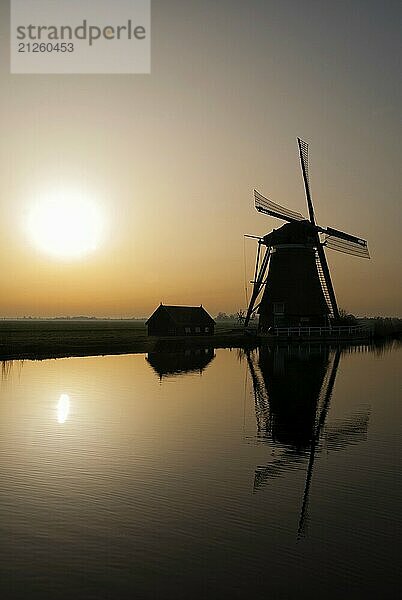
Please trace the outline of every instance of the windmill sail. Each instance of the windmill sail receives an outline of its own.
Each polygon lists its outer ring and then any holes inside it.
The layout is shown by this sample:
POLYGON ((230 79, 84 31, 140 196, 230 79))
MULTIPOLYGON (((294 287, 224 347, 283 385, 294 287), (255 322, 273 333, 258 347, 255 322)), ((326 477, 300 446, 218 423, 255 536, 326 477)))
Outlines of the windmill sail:
MULTIPOLYGON (((316 260, 317 270, 323 294, 329 310, 329 314, 331 318, 334 318, 336 314, 339 314, 336 301, 334 290, 329 287, 327 283, 328 279, 325 274, 325 265, 323 269, 321 259, 324 251, 319 252, 317 246, 316 253, 316 260)), ((331 280, 330 283, 331 286, 331 280)))
POLYGON ((300 138, 297 138, 299 149, 302 172, 307 202, 310 220, 313 225, 315 225, 315 218, 311 195, 309 177, 309 171, 308 148, 308 144, 300 138))
POLYGON ((297 138, 300 152, 300 156, 303 170, 307 184, 309 185, 309 148, 308 143, 301 139, 302 138, 297 138))
POLYGON ((259 242, 255 269, 255 273, 253 283, 253 290, 252 295, 247 312, 244 324, 246 328, 249 323, 250 319, 252 315, 259 306, 259 303, 256 307, 257 300, 265 284, 266 274, 270 257, 271 252, 271 248, 266 246, 264 255, 260 263, 261 247, 261 242, 259 242))
POLYGON ((273 202, 265 197, 256 190, 254 190, 255 206, 256 210, 262 213, 290 222, 305 220, 305 217, 301 214, 295 211, 293 211, 273 202))
POLYGON ((326 247, 341 252, 363 258, 370 258, 370 257, 366 240, 357 237, 335 229, 328 227, 325 232, 327 236, 324 243, 326 247))

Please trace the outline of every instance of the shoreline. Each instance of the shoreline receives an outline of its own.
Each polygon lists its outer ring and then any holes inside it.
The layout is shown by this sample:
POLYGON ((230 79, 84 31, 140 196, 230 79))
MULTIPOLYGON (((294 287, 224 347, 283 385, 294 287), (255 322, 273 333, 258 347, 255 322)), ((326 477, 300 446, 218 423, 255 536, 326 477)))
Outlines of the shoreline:
POLYGON ((23 360, 43 360, 63 358, 132 354, 144 354, 152 352, 174 352, 194 348, 238 348, 255 347, 255 343, 246 342, 243 336, 235 335, 233 336, 220 336, 204 338, 177 338, 173 339, 165 338, 150 338, 144 341, 137 341, 130 343, 122 343, 98 342, 94 341, 90 344, 75 345, 69 344, 51 344, 38 342, 26 344, 14 344, 5 348, 0 342, 0 361, 23 360))
POLYGON ((8 321, 0 324, 0 361, 25 360, 42 360, 63 358, 131 354, 144 354, 152 352, 181 352, 189 349, 206 348, 235 348, 250 349, 263 345, 289 345, 324 344, 330 346, 372 344, 383 343, 398 337, 393 335, 376 337, 323 338, 312 337, 286 338, 270 338, 245 333, 243 329, 230 327, 229 325, 221 326, 213 336, 171 337, 160 338, 148 337, 143 323, 123 321, 99 321, 95 323, 67 321, 61 322, 42 321, 29 323, 8 321))
MULTIPOLYGON (((148 337, 143 323, 124 321, 100 321, 94 322, 54 321, 10 322, 0 323, 0 361, 17 360, 42 360, 58 358, 149 353, 160 351, 172 351, 189 348, 206 347, 223 348, 248 346, 250 342, 240 328, 236 330, 223 328, 212 336, 200 336, 169 338, 160 338, 148 337)), ((254 337, 250 339, 255 343, 254 337)))

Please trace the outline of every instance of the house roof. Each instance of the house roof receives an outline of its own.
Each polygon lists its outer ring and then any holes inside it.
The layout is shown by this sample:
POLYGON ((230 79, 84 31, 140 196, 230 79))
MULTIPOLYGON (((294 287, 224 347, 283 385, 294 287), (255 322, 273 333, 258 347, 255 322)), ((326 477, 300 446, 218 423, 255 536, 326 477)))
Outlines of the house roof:
POLYGON ((161 304, 153 313, 146 323, 147 324, 162 311, 168 314, 168 315, 177 325, 186 326, 184 325, 214 324, 215 322, 205 309, 201 306, 196 307, 186 306, 167 306, 161 304))

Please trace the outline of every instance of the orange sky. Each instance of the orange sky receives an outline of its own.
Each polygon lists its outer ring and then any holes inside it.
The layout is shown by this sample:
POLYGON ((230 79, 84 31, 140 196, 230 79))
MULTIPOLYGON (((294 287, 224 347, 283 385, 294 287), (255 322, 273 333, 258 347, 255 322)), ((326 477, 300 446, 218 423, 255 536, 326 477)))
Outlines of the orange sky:
MULTIPOLYGON (((252 191, 254 187, 278 203, 306 213, 296 142, 297 135, 310 142, 312 191, 318 222, 367 238, 372 258, 370 262, 332 252, 327 252, 339 305, 356 314, 401 315, 400 254, 400 97, 398 4, 390 1, 386 8, 371 0, 349 2, 237 1, 153 0, 152 75, 70 76, 9 75, 8 2, 1 1, 0 60, 1 175, 0 180, 0 263, 2 271, 0 317, 76 315, 117 316, 148 316, 159 302, 179 304, 203 304, 213 314, 245 308, 243 233, 264 234, 282 223, 259 214, 253 208, 252 191), (97 251, 77 261, 60 261, 34 249, 23 226, 31 206, 49 188, 64 190, 73 187, 88 194, 106 215, 107 230, 97 251)), ((246 241, 247 278, 252 278, 255 244, 246 241)))

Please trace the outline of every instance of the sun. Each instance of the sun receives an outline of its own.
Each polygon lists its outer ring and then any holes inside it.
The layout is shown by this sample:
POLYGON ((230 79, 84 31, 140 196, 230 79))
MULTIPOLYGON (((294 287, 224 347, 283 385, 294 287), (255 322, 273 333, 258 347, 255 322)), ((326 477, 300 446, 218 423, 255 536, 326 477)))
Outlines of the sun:
POLYGON ((77 259, 97 249, 101 240, 103 229, 103 216, 99 205, 85 195, 76 191, 57 191, 44 196, 37 201, 30 209, 27 221, 27 231, 30 239, 37 249, 56 258, 64 260, 77 259))

